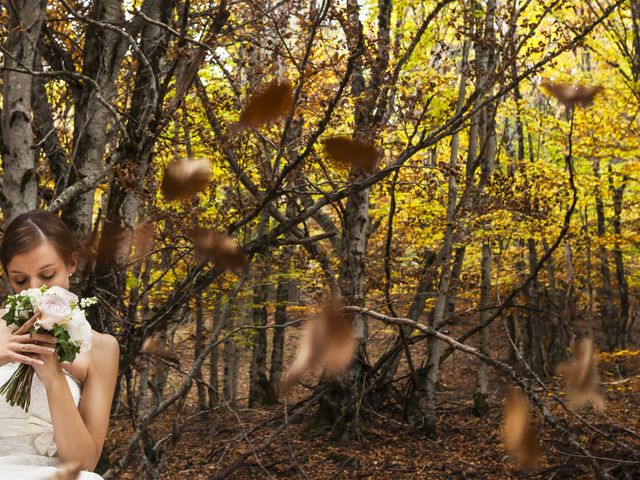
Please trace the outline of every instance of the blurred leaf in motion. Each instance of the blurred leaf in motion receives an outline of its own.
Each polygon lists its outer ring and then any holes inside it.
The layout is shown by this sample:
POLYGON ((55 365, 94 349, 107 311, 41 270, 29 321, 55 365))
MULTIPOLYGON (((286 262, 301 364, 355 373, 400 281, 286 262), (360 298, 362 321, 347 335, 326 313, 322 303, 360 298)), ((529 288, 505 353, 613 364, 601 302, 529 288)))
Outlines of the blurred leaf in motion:
POLYGON ((155 223, 149 220, 142 221, 134 228, 133 237, 133 244, 135 252, 135 258, 140 259, 149 254, 153 247, 155 235, 155 223))
POLYGON ((280 397, 285 396, 294 384, 300 381, 307 371, 316 367, 322 369, 324 378, 333 378, 342 374, 351 362, 355 353, 358 341, 353 332, 353 313, 344 311, 341 299, 333 299, 325 304, 319 317, 307 323, 297 351, 296 358, 286 377, 280 385, 280 397))
POLYGON ((205 189, 208 185, 211 175, 210 162, 204 159, 200 160, 186 159, 172 161, 166 168, 164 174, 161 185, 161 189, 167 201, 189 199, 205 189))
POLYGON ((540 84, 541 88, 566 106, 571 106, 578 105, 582 107, 587 107, 593 104, 594 97, 604 89, 601 85, 593 86, 588 86, 559 82, 552 82, 548 80, 543 80, 540 84))
POLYGON ((205 229, 201 227, 195 227, 190 230, 190 235, 193 241, 196 252, 199 258, 211 261, 217 266, 225 270, 235 270, 246 266, 248 260, 246 255, 242 248, 238 246, 236 242, 233 238, 221 233, 205 229))
POLYGON ((574 346, 572 359, 558 367, 558 373, 564 378, 566 386, 567 396, 571 403, 577 408, 591 404, 597 411, 602 412, 605 410, 605 403, 603 397, 598 391, 599 379, 597 354, 595 354, 593 340, 590 338, 584 338, 574 346))
POLYGON ((377 163, 379 156, 379 152, 375 145, 364 141, 356 140, 346 136, 335 136, 323 140, 325 153, 335 162, 342 165, 352 165, 368 172, 374 169, 377 163))
POLYGON ((249 98, 239 119, 238 124, 244 127, 256 128, 262 125, 273 121, 287 114, 292 107, 294 101, 292 85, 288 82, 280 82, 272 81, 266 88, 249 98))
POLYGON ((157 336, 152 336, 145 339, 141 348, 140 352, 159 357, 179 364, 180 363, 173 349, 169 348, 165 341, 157 336))
POLYGON ((530 409, 529 404, 525 396, 518 390, 511 387, 507 393, 505 403, 505 407, 503 423, 503 440, 505 448, 509 451, 520 465, 524 467, 533 467, 538 464, 540 457, 540 447, 536 429, 531 425, 530 418, 530 409))

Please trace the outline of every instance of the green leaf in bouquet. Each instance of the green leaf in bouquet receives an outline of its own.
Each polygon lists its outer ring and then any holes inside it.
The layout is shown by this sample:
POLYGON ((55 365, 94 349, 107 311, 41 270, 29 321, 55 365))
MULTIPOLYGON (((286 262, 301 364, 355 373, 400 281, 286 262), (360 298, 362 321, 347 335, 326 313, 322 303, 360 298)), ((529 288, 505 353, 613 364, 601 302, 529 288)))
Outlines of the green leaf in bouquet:
POLYGON ((58 358, 60 362, 72 362, 80 351, 80 347, 71 343, 69 333, 62 327, 57 324, 56 323, 50 333, 58 339, 56 347, 58 358))
POLYGON ((15 323, 15 305, 11 305, 7 312, 2 316, 2 318, 7 324, 8 325, 15 323))

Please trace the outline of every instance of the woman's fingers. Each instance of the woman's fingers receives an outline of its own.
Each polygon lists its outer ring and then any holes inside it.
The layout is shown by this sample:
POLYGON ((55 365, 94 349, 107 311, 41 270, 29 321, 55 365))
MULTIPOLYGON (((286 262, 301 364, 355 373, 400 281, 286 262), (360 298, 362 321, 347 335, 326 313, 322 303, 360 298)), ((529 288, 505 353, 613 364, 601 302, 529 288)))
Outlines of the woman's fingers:
POLYGON ((23 344, 17 343, 12 345, 12 349, 17 353, 36 353, 49 354, 54 352, 55 348, 50 347, 41 345, 26 343, 23 344))
POLYGON ((20 335, 24 334, 29 331, 29 329, 33 326, 40 315, 40 312, 37 312, 19 328, 14 332, 14 335, 20 335))
POLYGON ((43 361, 37 358, 19 354, 16 353, 14 358, 16 362, 23 363, 34 367, 44 365, 43 361))
POLYGON ((31 342, 36 343, 38 342, 50 344, 57 344, 57 338, 52 335, 41 333, 29 334, 31 333, 26 333, 18 336, 14 336, 13 341, 20 343, 26 343, 31 342))

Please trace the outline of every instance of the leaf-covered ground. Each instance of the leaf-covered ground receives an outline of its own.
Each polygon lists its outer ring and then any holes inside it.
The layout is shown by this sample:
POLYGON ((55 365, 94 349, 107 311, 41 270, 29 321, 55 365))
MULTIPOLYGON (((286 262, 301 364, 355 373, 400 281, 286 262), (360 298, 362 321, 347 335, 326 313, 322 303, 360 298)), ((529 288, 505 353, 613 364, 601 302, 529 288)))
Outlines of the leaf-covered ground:
MULTIPOLYGON (((501 425, 503 409, 503 395, 508 385, 503 378, 492 374, 489 415, 479 419, 472 411, 476 361, 458 353, 446 361, 439 398, 439 437, 434 441, 418 435, 407 427, 400 412, 392 410, 369 415, 361 441, 337 442, 331 440, 328 432, 311 429, 309 421, 314 409, 300 421, 290 421, 285 430, 269 441, 281 423, 268 421, 283 418, 283 406, 247 409, 243 398, 234 409, 223 405, 206 414, 195 416, 195 387, 190 394, 191 402, 181 417, 187 425, 161 477, 168 479, 180 478, 209 479, 224 472, 246 453, 246 460, 227 478, 291 478, 314 479, 355 478, 361 479, 464 478, 491 479, 524 478, 592 478, 579 454, 535 412, 535 419, 543 445, 543 462, 536 470, 522 470, 510 458, 501 443, 501 425)), ((640 350, 632 348, 600 356, 601 390, 606 399, 607 409, 603 415, 588 409, 579 411, 601 434, 608 435, 615 430, 614 423, 635 431, 640 430, 638 409, 640 392, 640 350)), ((109 436, 105 448, 109 458, 115 460, 123 453, 132 430, 125 416, 112 419, 109 436)), ((595 456, 621 459, 622 453, 592 430, 576 429, 577 422, 574 417, 571 421, 572 429, 595 456)), ((560 378, 549 381, 550 393, 539 392, 554 415, 568 419, 568 415, 551 397, 551 393, 565 398, 560 378)), ((152 430, 156 441, 170 430, 175 416, 171 413, 154 422, 152 430)), ((140 478, 141 471, 132 467, 118 477, 124 479, 140 478)), ((384 330, 375 335, 380 348, 394 333, 384 330)), ((631 435, 623 435, 618 438, 640 448, 640 441, 631 435)), ((305 398, 309 391, 299 386, 293 400, 305 398)), ((244 371, 239 395, 246 395, 247 385, 244 371)), ((505 359, 506 350, 497 348, 498 355, 505 359)), ((615 463, 629 469, 634 463, 627 464, 615 463)), ((186 337, 193 336, 188 331, 181 333, 186 337)), ((184 349, 183 355, 188 358, 189 350, 184 349)))

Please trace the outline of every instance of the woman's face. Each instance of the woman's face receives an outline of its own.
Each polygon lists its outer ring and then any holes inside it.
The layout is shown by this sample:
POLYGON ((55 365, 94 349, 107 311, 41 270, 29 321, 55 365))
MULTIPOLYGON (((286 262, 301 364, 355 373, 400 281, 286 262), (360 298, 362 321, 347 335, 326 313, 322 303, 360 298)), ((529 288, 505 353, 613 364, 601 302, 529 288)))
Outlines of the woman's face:
POLYGON ((27 251, 14 255, 7 266, 9 281, 14 293, 30 288, 38 288, 44 284, 49 287, 56 286, 69 290, 69 277, 75 271, 77 260, 75 254, 71 265, 67 265, 52 244, 45 240, 35 247, 27 251))

